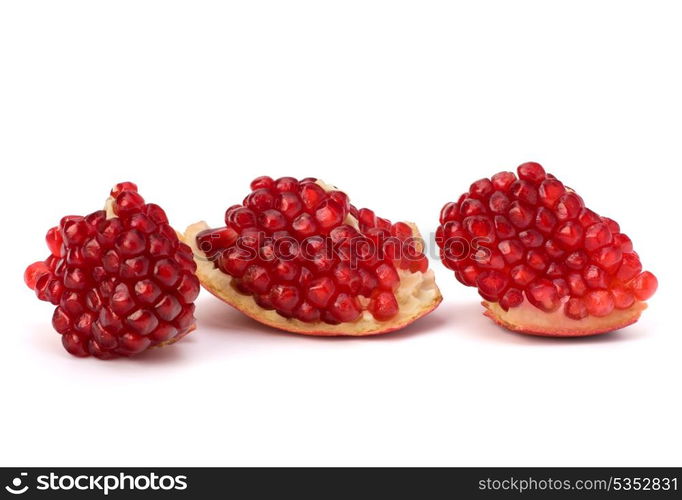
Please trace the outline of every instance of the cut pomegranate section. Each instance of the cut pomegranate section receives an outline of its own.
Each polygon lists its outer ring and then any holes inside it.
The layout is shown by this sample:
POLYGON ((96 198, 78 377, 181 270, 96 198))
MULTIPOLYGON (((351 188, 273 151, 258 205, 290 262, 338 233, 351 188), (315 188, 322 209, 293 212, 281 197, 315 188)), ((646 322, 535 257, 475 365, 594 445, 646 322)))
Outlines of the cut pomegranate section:
POLYGON ((612 331, 636 322, 657 288, 656 278, 649 271, 642 272, 642 266, 629 237, 622 233, 617 223, 586 208, 581 197, 542 168, 538 163, 530 162, 517 167, 518 176, 511 172, 501 172, 488 179, 477 180, 457 201, 446 204, 442 209, 436 239, 444 265, 455 272, 456 278, 465 285, 477 287, 486 309, 485 315, 510 330, 545 336, 586 336, 612 331))
POLYGON ((135 355, 151 347, 175 343, 195 328, 194 305, 200 286, 195 273, 196 268, 190 247, 181 242, 169 224, 164 211, 158 205, 145 203, 134 183, 126 182, 114 186, 104 209, 85 216, 65 216, 58 226, 48 230, 46 238, 51 254, 47 259, 29 265, 24 276, 26 284, 35 291, 38 297, 55 305, 52 323, 56 331, 61 334, 64 347, 71 354, 82 357, 91 355, 101 359, 135 355))
POLYGON ((252 318, 269 326, 296 333, 324 336, 359 336, 385 333, 402 328, 432 311, 442 299, 424 252, 424 244, 415 226, 404 223, 393 224, 367 209, 358 210, 350 203, 347 195, 313 178, 304 179, 259 177, 251 183, 251 191, 242 204, 229 207, 225 215, 225 226, 213 229, 203 222, 190 226, 184 234, 184 241, 193 248, 199 279, 207 290, 252 318))

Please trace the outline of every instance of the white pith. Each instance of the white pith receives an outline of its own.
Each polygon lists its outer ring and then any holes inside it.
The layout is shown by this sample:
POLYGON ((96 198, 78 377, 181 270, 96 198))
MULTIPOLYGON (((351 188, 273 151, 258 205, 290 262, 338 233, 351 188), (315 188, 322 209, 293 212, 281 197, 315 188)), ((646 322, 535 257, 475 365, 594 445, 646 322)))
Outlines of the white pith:
MULTIPOLYGON (((216 267, 197 246, 196 237, 199 232, 210 228, 206 222, 202 221, 189 226, 186 230, 183 239, 193 250, 197 267, 197 274, 203 286, 212 293, 258 321, 274 327, 293 332, 323 335, 369 335, 394 331, 407 325, 434 309, 443 299, 436 284, 433 270, 429 269, 425 273, 398 269, 400 284, 395 294, 400 310, 396 316, 385 322, 377 321, 367 309, 369 298, 359 297, 363 310, 360 317, 353 322, 334 325, 322 322, 306 323, 296 319, 283 317, 274 311, 261 308, 250 295, 242 294, 235 289, 233 278, 216 267)), ((349 214, 344 222, 358 229, 358 220, 349 214)), ((334 188, 318 180, 319 185, 328 191, 334 188)), ((415 225, 411 225, 415 237, 420 237, 415 225)))
POLYGON ((106 218, 109 219, 115 218, 116 216, 114 209, 114 206, 115 200, 113 197, 109 196, 106 201, 104 209, 106 213, 106 218))

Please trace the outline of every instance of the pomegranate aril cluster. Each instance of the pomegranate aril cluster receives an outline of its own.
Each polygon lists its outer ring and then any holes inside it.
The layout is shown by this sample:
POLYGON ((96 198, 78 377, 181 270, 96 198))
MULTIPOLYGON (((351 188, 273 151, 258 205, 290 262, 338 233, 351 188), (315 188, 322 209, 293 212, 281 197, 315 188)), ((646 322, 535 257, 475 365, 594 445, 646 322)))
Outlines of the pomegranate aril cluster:
POLYGON ((146 204, 133 183, 120 183, 111 191, 115 216, 108 218, 104 209, 85 216, 68 216, 63 218, 58 226, 49 230, 46 239, 51 254, 46 260, 34 263, 26 270, 25 279, 40 299, 56 305, 52 322, 67 351, 76 356, 94 356, 105 359, 137 354, 152 346, 176 342, 194 328, 194 302, 199 292, 199 282, 195 274, 196 267, 190 247, 180 242, 175 232, 168 223, 165 213, 157 204, 146 204))
POLYGON ((357 321, 366 309, 378 320, 385 321, 397 316, 399 307, 394 293, 400 284, 398 269, 426 272, 428 264, 420 242, 414 239, 411 228, 402 222, 394 224, 366 209, 359 210, 350 204, 347 194, 336 190, 327 190, 313 178, 304 179, 259 177, 251 183, 251 192, 241 204, 230 207, 225 214, 225 227, 207 230, 197 235, 197 245, 221 271, 231 276, 238 291, 252 296, 259 306, 275 311, 285 318, 293 318, 309 323, 321 321, 333 324, 357 321), (354 224, 349 223, 349 216, 358 221, 354 224))
POLYGON ((477 287, 483 299, 498 303, 505 310, 519 306, 526 300, 546 313, 562 309, 567 317, 578 320, 591 316, 603 317, 618 309, 629 309, 636 301, 648 299, 656 290, 657 282, 653 274, 644 271, 629 237, 622 233, 617 223, 586 208, 582 199, 539 165, 531 162, 520 165, 517 170, 518 176, 511 172, 503 172, 475 182, 456 202, 446 204, 442 210, 436 240, 440 248, 442 261, 464 285, 477 287))

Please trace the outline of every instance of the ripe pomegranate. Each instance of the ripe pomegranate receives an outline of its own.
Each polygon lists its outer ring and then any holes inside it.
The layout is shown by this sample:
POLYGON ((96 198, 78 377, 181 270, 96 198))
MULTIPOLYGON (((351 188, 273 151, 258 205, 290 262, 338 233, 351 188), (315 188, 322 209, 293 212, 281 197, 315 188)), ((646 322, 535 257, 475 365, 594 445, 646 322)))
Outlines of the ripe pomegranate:
POLYGON ((56 305, 52 321, 53 327, 61 335, 63 346, 72 355, 83 357, 92 355, 101 359, 135 355, 150 347, 175 343, 195 328, 194 302, 199 292, 199 282, 195 274, 196 267, 190 247, 181 242, 169 224, 165 213, 158 205, 145 203, 134 183, 124 182, 114 187, 104 209, 85 216, 67 216, 47 232, 46 240, 51 254, 46 260, 33 263, 27 268, 24 276, 26 284, 37 293, 38 298, 56 305))
POLYGON ((227 208, 224 227, 211 229, 203 222, 191 225, 183 238, 194 250, 199 279, 207 290, 249 316, 267 325, 295 333, 326 336, 350 335, 357 336, 385 333, 404 327, 433 310, 442 299, 423 251, 423 243, 415 226, 401 222, 394 224, 368 209, 358 209, 351 204, 346 194, 312 178, 303 179, 259 177, 251 183, 251 191, 241 204, 227 208))
POLYGON ((456 278, 465 285, 477 287, 488 317, 510 330, 545 336, 584 336, 608 332, 636 322, 658 285, 653 273, 644 271, 629 237, 622 233, 617 223, 586 208, 581 197, 542 168, 538 163, 528 162, 517 167, 518 176, 511 172, 504 172, 477 181, 455 202, 447 203, 442 209, 436 238, 444 265, 455 272, 456 278))

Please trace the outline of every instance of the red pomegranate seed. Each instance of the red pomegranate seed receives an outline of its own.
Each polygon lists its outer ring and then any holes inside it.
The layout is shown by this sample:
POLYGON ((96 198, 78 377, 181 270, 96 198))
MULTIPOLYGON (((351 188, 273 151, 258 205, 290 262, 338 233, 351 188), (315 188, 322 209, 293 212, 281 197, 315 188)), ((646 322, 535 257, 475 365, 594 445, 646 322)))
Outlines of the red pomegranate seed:
MULTIPOLYGON (((229 227, 219 228, 220 229, 202 231, 197 237, 197 242, 198 246, 209 258, 213 258, 220 250, 228 247, 234 244, 239 234, 233 229, 229 227)), ((167 244, 168 240, 164 238, 162 241, 158 236, 153 241, 150 237, 150 248, 154 245, 156 249, 156 254, 161 255, 166 255, 169 251, 167 244)))
POLYGON ((133 256, 141 254, 146 249, 146 240, 143 234, 134 228, 130 230, 122 233, 116 238, 115 244, 116 251, 122 256, 133 256))
POLYGON ((642 300, 647 300, 654 294, 658 286, 657 278, 651 273, 646 271, 637 276, 630 282, 630 286, 637 299, 642 300))
POLYGON ((592 316, 601 317, 606 316, 614 310, 615 305, 613 297, 609 291, 605 290, 594 290, 587 293, 583 300, 584 301, 588 311, 592 316))
POLYGON ((330 191, 326 194, 330 197, 329 198, 338 204, 345 213, 349 213, 351 209, 350 201, 348 195, 340 191, 330 191))
POLYGON ((130 332, 124 334, 120 336, 119 347, 120 351, 130 356, 142 352, 148 348, 151 343, 150 339, 144 336, 130 332))
POLYGON ((555 213, 559 221, 573 220, 578 217, 583 207, 583 203, 579 196, 569 191, 560 197, 555 208, 555 213))
POLYGON ((560 305, 560 300, 556 288, 552 282, 546 279, 541 279, 530 284, 526 289, 526 296, 533 305, 546 312, 554 312, 560 305))
POLYGON ((145 213, 151 220, 157 224, 162 225, 167 225, 169 221, 163 209, 159 206, 152 203, 146 205, 145 213))
POLYGON ((327 230, 331 229, 343 223, 345 215, 342 208, 337 203, 330 199, 328 199, 319 205, 315 213, 315 218, 322 229, 327 230))
POLYGON ((294 317, 304 322, 311 323, 320 321, 320 310, 316 308, 307 302, 304 301, 299 305, 294 314, 294 317))
POLYGON ((256 226, 257 224, 256 216, 255 212, 248 208, 244 207, 240 207, 230 213, 227 217, 227 224, 237 231, 256 226))
POLYGON ((638 256, 633 253, 625 253, 623 256, 621 265, 616 274, 616 279, 622 283, 627 283, 640 273, 642 270, 642 266, 638 256))
POLYGON ((270 276, 265 268, 255 264, 253 264, 248 266, 242 278, 241 284, 248 290, 254 293, 264 293, 269 289, 271 282, 270 276))
POLYGON ((508 278, 503 274, 494 270, 482 272, 477 278, 476 282, 482 295, 489 300, 498 301, 508 284, 508 278))
POLYGON ((275 183, 274 189, 279 192, 293 192, 297 191, 299 187, 299 183, 295 178, 291 177, 283 177, 276 180, 275 183))
POLYGON ((279 195, 275 203, 275 208, 281 212, 287 219, 292 220, 300 214, 303 210, 303 204, 298 194, 290 192, 284 192, 279 195))
POLYGON ((510 270, 510 276, 515 285, 521 288, 525 288, 527 286, 537 277, 537 273, 528 266, 524 264, 521 264, 514 267, 510 270))
POLYGON ((123 191, 115 197, 115 209, 118 216, 122 218, 128 217, 143 210, 145 205, 144 199, 135 191, 123 191))
POLYGON ((283 283, 295 281, 298 276, 299 276, 300 268, 299 264, 288 260, 279 260, 273 265, 272 270, 273 276, 277 282, 283 283))
POLYGON ((138 281, 134 286, 135 296, 137 302, 148 305, 152 305, 155 304, 162 294, 161 288, 152 280, 147 279, 138 281))
MULTIPOLYGON (((556 205, 557 202, 566 191, 564 185, 559 181, 555 179, 544 179, 541 183, 538 189, 539 202, 547 209, 553 209, 556 205)), ((547 212, 551 214, 553 212, 547 212)))
POLYGON ((372 293, 378 286, 378 281, 375 275, 365 269, 359 268, 358 273, 361 279, 361 287, 359 293, 365 297, 369 297, 372 293))
POLYGON ((550 239, 546 241, 544 245, 544 249, 546 253, 550 258, 557 259, 563 258, 566 252, 562 249, 558 241, 550 239))
POLYGON ((375 272, 378 282, 378 286, 383 289, 391 291, 395 291, 399 285, 400 281, 399 275, 396 270, 391 264, 383 263, 378 266, 375 272))
POLYGON ((362 285, 362 279, 358 271, 355 269, 347 262, 342 261, 335 265, 332 270, 332 274, 335 282, 339 290, 349 292, 353 295, 358 294, 362 285))
POLYGON ((606 288, 607 284, 607 274, 600 268, 593 264, 586 267, 582 275, 585 282, 590 288, 597 289, 601 289, 606 288))
POLYGON ((486 211, 485 207, 481 201, 476 199, 469 198, 464 201, 460 205, 460 211, 463 216, 471 216, 484 214, 486 211))
POLYGON ((314 211, 327 197, 327 194, 321 186, 313 183, 308 183, 301 186, 300 193, 300 197, 306 210, 310 212, 314 211))
POLYGON ((589 262, 589 258, 586 252, 582 250, 578 250, 573 252, 567 256, 564 262, 567 267, 574 270, 580 270, 584 268, 587 264, 589 262))
POLYGON ((27 286, 32 289, 36 289, 36 284, 39 278, 44 275, 50 273, 49 267, 42 261, 38 261, 28 266, 24 274, 24 280, 27 286))
POLYGON ((87 344, 84 338, 80 336, 75 332, 71 333, 67 333, 62 336, 62 342, 66 350, 71 354, 75 356, 81 357, 85 357, 89 355, 87 344))
POLYGON ((253 180, 250 185, 251 189, 255 191, 255 190, 263 188, 266 189, 273 189, 275 185, 274 180, 270 177, 266 176, 262 176, 253 180))
POLYGON ((505 214, 509 208, 511 202, 508 196, 504 192, 500 191, 495 191, 491 196, 489 200, 489 207, 491 212, 499 214, 505 214))
POLYGON ((246 198, 245 203, 248 207, 255 211, 260 211, 269 209, 273 207, 275 202, 275 197, 269 189, 264 188, 260 188, 255 190, 246 198))
POLYGON ((413 236, 412 228, 408 224, 401 222, 399 222, 392 225, 390 231, 391 235, 394 236, 403 241, 413 236))
POLYGON ((358 211, 358 218, 361 229, 366 230, 364 229, 376 227, 376 216, 372 210, 363 208, 358 211))
POLYGON ((510 191, 511 195, 518 200, 529 205, 537 205, 538 194, 537 190, 533 184, 527 181, 523 180, 518 180, 511 186, 510 191))
POLYGON ((523 258, 525 251, 524 245, 523 245, 517 240, 503 240, 498 244, 498 248, 501 254, 507 263, 508 264, 515 264, 521 261, 523 258))
POLYGON ((546 175, 544 168, 539 164, 535 162, 528 162, 523 164, 518 167, 518 175, 520 179, 528 181, 534 184, 538 184, 545 179, 546 175))
POLYGON ((164 286, 169 287, 174 287, 179 281, 181 273, 176 262, 168 258, 164 258, 157 261, 153 269, 152 273, 155 280, 164 286))
POLYGON ((567 250, 574 250, 580 247, 583 242, 583 229, 580 224, 574 221, 567 221, 560 226, 556 231, 554 238, 561 246, 567 250))
POLYGON ((394 294, 386 291, 379 291, 370 299, 369 310, 376 319, 380 321, 386 321, 394 317, 399 311, 399 307, 394 294))
POLYGON ((583 227, 586 228, 598 223, 601 223, 603 219, 593 211, 587 208, 583 208, 578 216, 578 220, 583 227))
POLYGON ((164 343, 174 338, 178 338, 178 330, 172 325, 168 323, 161 323, 155 330, 148 335, 148 337, 152 343, 164 343))
POLYGON ((527 248, 536 248, 542 245, 544 240, 543 236, 537 231, 532 229, 531 229, 520 232, 518 236, 522 244, 527 248))
POLYGON ((441 211, 440 220, 441 224, 444 224, 449 221, 454 220, 457 216, 459 210, 459 206, 454 202, 450 202, 445 205, 441 211))
POLYGON ((585 234, 585 249, 590 252, 610 244, 613 240, 611 231, 608 226, 608 225, 602 222, 594 224, 586 229, 585 234))
POLYGON ((428 258, 423 255, 418 258, 414 260, 410 260, 407 268, 413 273, 419 272, 424 273, 428 270, 428 258))
POLYGON ((311 215, 307 213, 303 213, 295 219, 292 223, 292 228, 296 235, 301 237, 305 237, 312 236, 316 234, 318 230, 317 224, 314 219, 311 215))
POLYGON ((339 293, 329 306, 328 311, 333 318, 342 323, 356 321, 362 312, 356 298, 346 293, 339 293))
POLYGON ((154 307, 154 312, 161 320, 170 322, 177 318, 182 311, 182 306, 176 297, 172 295, 165 295, 162 299, 158 301, 154 307))
POLYGON ((520 229, 524 229, 530 226, 535 214, 533 209, 517 200, 511 203, 508 213, 509 221, 516 227, 520 229))
POLYGON ((489 179, 485 178, 477 181, 471 184, 469 192, 472 196, 480 199, 484 199, 491 195, 494 189, 492 182, 489 179))
POLYGON ((126 325, 135 332, 143 336, 147 335, 153 331, 158 325, 159 321, 153 312, 143 309, 139 309, 127 316, 126 321, 126 325))
POLYGON ((579 298, 572 298, 565 304, 564 311, 565 315, 572 319, 577 320, 585 319, 588 315, 588 311, 586 306, 583 300, 579 298))
POLYGON ((131 182, 123 182, 115 185, 112 189, 110 193, 112 197, 116 198, 118 195, 124 191, 128 191, 137 192, 138 188, 136 184, 131 182))
POLYGON ((511 308, 519 306, 524 301, 523 293, 521 290, 514 288, 509 288, 502 297, 499 302, 502 308, 507 311, 511 308))
POLYGON ((549 234, 553 231, 557 224, 557 220, 554 214, 548 209, 544 207, 540 207, 537 212, 535 221, 535 225, 540 232, 545 234, 549 234))
POLYGON ((57 257, 61 256, 63 240, 59 227, 54 227, 47 231, 46 240, 47 244, 50 251, 53 256, 57 257))
POLYGON ((575 297, 581 297, 585 294, 588 289, 587 285, 580 274, 576 273, 570 273, 567 277, 567 281, 570 291, 571 295, 575 297))
POLYGON ((626 234, 618 233, 613 236, 614 240, 614 245, 621 249, 624 254, 630 254, 633 250, 633 245, 631 240, 626 234))
POLYGON ((271 303, 276 310, 282 314, 289 316, 293 315, 296 308, 299 305, 301 297, 298 288, 292 285, 276 284, 270 289, 270 297, 271 303))
POLYGON ((510 172, 501 172, 496 174, 491 178, 491 182, 495 190, 505 192, 509 190, 512 184, 516 181, 516 177, 514 173, 510 172))
POLYGON ((129 225, 130 229, 135 229, 145 234, 149 234, 154 232, 157 230, 157 226, 155 222, 150 219, 146 214, 142 213, 138 213, 131 215, 129 225))
POLYGON ((623 310, 631 307, 635 302, 635 297, 632 293, 628 291, 623 288, 615 287, 611 291, 614 301, 615 308, 623 310))
POLYGON ((260 226, 268 232, 275 232, 283 229, 287 227, 287 221, 283 214, 279 211, 272 209, 261 211, 261 213, 258 216, 258 221, 260 226))
POLYGON ((603 247, 593 253, 593 259, 595 263, 609 274, 614 274, 619 268, 622 262, 623 254, 619 247, 612 246, 606 246, 608 247, 603 247))
POLYGON ((307 292, 307 300, 313 305, 319 308, 326 308, 335 292, 336 288, 332 279, 327 276, 323 276, 323 277, 313 280, 308 287, 307 292))

